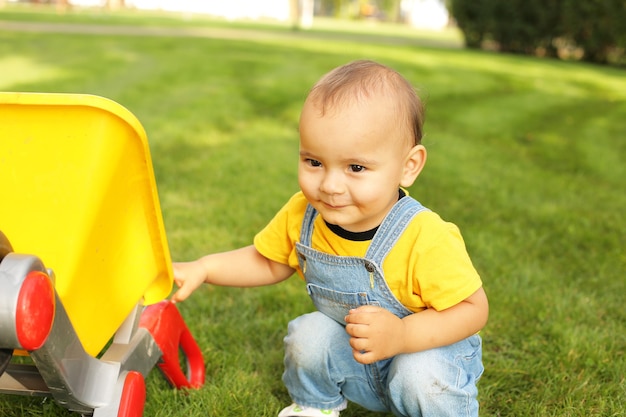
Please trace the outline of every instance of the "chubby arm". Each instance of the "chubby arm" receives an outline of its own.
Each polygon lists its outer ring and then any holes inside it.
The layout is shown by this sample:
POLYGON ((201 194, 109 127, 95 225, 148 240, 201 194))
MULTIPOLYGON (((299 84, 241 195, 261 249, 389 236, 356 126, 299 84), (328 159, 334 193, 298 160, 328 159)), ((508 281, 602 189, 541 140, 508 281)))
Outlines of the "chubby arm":
POLYGON ((403 353, 411 353, 448 345, 459 341, 476 333, 485 326, 488 316, 488 302, 485 291, 481 288, 460 303, 445 310, 438 311, 431 308, 408 316, 401 319, 383 308, 372 306, 364 306, 350 311, 346 319, 346 330, 351 337, 350 342, 354 352, 354 356, 357 361, 366 364, 371 363, 403 353))
POLYGON ((196 289, 204 283, 224 286, 243 287, 261 286, 277 283, 290 277, 295 271, 289 266, 270 260, 259 253, 253 245, 231 251, 207 255, 194 261, 173 264, 174 280, 179 288, 172 297, 173 302, 183 301, 196 289))

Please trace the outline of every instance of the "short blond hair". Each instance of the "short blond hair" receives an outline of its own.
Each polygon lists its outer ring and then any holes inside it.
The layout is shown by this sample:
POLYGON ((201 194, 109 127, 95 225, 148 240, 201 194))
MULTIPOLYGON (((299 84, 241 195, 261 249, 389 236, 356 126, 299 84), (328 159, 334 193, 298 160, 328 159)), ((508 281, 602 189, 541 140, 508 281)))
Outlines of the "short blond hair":
POLYGON ((413 136, 414 145, 420 144, 423 136, 424 106, 412 85, 401 75, 396 71, 386 66, 370 60, 357 60, 336 68, 324 75, 312 88, 307 99, 313 101, 319 105, 322 115, 334 108, 351 104, 362 99, 371 97, 376 94, 391 94, 396 97, 399 111, 403 114, 408 130, 413 136))

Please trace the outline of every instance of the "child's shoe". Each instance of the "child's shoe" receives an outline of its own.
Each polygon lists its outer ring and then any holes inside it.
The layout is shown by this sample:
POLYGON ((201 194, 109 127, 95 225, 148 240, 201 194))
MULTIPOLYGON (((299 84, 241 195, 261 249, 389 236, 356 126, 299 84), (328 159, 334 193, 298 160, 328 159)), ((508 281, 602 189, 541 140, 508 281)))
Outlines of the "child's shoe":
POLYGON ((278 415, 278 417, 339 417, 339 411, 335 409, 325 410, 302 406, 294 403, 293 404, 283 409, 278 415))

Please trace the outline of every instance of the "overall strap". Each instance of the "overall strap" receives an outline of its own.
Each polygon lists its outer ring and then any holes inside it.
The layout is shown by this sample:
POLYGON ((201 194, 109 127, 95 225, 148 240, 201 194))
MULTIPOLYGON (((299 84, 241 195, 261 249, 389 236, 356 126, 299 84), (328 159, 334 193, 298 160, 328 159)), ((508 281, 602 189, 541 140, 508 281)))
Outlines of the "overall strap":
MULTIPOLYGON (((380 225, 370 245, 366 254, 366 258, 371 260, 380 265, 390 250, 404 231, 415 215, 423 211, 429 210, 416 200, 409 196, 402 198, 396 203, 380 225)), ((318 212, 308 203, 303 219, 300 239, 300 243, 310 247, 313 233, 313 224, 318 212)))
POLYGON ((311 243, 313 231, 313 224, 316 217, 318 213, 311 205, 312 204, 308 204, 303 219, 301 232, 300 239, 300 243, 306 246, 311 247, 311 243))
POLYGON ((379 265, 381 265, 386 256, 402 234, 408 225, 417 214, 423 211, 430 210, 410 196, 405 196, 398 201, 387 215, 379 227, 370 245, 365 257, 379 265))

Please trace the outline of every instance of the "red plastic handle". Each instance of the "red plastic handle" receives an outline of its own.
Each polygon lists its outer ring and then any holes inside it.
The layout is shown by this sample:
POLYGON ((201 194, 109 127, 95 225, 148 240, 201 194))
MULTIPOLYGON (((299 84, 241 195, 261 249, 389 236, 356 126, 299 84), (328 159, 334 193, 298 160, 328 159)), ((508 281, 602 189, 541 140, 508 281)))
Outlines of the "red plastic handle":
POLYGON ((205 383, 205 370, 203 357, 200 349, 175 305, 169 301, 165 300, 159 303, 146 307, 142 314, 139 326, 148 330, 163 353, 162 360, 158 365, 170 384, 178 388, 199 388, 205 383), (179 351, 183 352, 187 360, 188 375, 186 375, 181 368, 179 360, 179 351))

